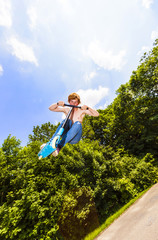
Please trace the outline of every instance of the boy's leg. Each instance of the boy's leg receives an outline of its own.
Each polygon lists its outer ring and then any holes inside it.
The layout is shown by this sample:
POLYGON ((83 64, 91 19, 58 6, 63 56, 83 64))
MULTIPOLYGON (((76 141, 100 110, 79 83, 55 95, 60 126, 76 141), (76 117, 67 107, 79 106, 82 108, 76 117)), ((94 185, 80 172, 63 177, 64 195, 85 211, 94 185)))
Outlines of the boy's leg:
POLYGON ((75 122, 65 135, 63 135, 63 137, 59 144, 59 148, 63 148, 61 147, 65 146, 66 143, 75 144, 79 142, 81 138, 82 134, 82 124, 79 122, 75 122))
MULTIPOLYGON (((63 131, 62 138, 63 138, 71 127, 72 126, 72 122, 69 118, 67 121, 67 122, 64 127, 64 133, 63 131)), ((51 154, 56 157, 58 154, 61 148, 59 145, 61 143, 59 143, 56 150, 51 154)), ((63 120, 61 124, 60 124, 52 138, 53 139, 58 132, 61 127, 62 127, 63 123, 65 120, 63 120)))
POLYGON ((63 120, 58 127, 53 135, 50 140, 52 140, 58 132, 62 125, 64 121, 65 120, 63 120))

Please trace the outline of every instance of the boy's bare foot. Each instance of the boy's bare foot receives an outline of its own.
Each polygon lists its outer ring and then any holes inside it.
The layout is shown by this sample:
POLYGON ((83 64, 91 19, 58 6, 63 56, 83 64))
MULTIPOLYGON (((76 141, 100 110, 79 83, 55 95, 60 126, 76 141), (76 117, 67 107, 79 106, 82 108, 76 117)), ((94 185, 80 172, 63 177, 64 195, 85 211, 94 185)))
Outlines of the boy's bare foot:
POLYGON ((55 157, 59 154, 60 149, 58 148, 51 154, 55 157))

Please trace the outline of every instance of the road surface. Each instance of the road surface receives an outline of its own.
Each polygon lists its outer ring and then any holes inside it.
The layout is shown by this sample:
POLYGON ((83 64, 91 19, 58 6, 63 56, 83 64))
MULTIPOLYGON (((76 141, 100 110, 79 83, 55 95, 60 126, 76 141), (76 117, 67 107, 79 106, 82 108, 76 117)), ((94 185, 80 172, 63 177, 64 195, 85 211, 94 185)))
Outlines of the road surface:
POLYGON ((148 192, 147 192, 139 199, 105 230, 97 237, 96 236, 95 240, 158 240, 158 184, 156 184, 150 188, 148 192))

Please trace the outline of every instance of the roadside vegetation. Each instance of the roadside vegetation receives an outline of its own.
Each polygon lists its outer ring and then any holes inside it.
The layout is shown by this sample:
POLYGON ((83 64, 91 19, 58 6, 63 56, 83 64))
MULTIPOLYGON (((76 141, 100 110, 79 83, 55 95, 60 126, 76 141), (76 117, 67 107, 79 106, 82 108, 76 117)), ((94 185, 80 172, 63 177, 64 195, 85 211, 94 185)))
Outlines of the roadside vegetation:
POLYGON ((122 207, 115 213, 113 215, 106 219, 104 223, 103 223, 97 228, 92 232, 85 237, 84 240, 92 240, 99 235, 102 231, 106 230, 106 228, 107 228, 119 217, 133 204, 140 198, 150 189, 148 187, 147 189, 140 193, 133 199, 132 199, 126 204, 122 207))

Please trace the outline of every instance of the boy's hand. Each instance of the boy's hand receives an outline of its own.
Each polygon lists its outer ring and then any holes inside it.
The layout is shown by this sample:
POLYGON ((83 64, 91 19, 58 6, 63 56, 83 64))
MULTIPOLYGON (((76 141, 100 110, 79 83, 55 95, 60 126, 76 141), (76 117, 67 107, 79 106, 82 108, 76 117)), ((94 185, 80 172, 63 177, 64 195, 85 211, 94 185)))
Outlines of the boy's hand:
POLYGON ((62 101, 60 101, 56 104, 59 106, 65 107, 64 106, 65 103, 62 101))
POLYGON ((80 108, 83 110, 88 110, 89 109, 87 105, 84 105, 80 108))

